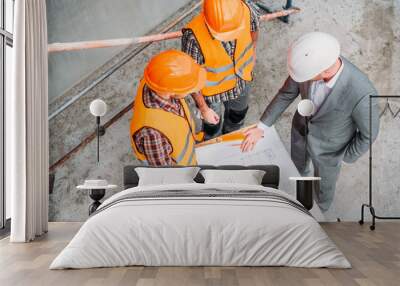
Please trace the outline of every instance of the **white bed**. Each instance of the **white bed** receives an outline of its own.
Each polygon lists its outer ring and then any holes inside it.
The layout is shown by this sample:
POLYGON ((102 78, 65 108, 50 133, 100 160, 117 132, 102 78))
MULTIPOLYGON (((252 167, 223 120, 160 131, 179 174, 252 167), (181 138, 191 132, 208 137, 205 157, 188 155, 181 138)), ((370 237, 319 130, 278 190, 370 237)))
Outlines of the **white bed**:
POLYGON ((97 213, 88 219, 73 239, 52 263, 49 269, 109 267, 136 265, 153 266, 276 266, 311 267, 350 268, 350 264, 313 217, 299 207, 294 198, 276 189, 261 186, 230 184, 194 184, 186 184, 155 186, 146 186, 131 188, 117 194, 106 200, 100 207, 97 213), (163 192, 172 192, 178 189, 182 195, 162 196, 163 192), (235 193, 241 191, 239 195, 220 196, 215 192, 235 193), (195 192, 205 195, 197 197, 189 194, 195 192), (162 197, 153 197, 157 192, 162 197), (257 196, 252 195, 252 191, 257 192, 257 196), (153 195, 147 197, 146 192, 153 195))

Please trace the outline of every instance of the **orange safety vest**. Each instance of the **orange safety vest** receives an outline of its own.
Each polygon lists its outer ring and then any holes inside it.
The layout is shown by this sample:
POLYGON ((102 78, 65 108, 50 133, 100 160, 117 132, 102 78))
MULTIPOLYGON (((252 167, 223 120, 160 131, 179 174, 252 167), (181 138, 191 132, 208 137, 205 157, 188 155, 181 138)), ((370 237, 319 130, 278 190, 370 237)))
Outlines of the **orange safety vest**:
POLYGON ((246 5, 245 14, 245 19, 246 25, 240 36, 236 41, 236 47, 233 61, 224 48, 221 42, 213 38, 209 31, 204 19, 204 15, 202 13, 194 18, 186 27, 192 30, 200 46, 200 48, 205 60, 205 68, 207 72, 207 81, 205 86, 202 90, 203 96, 211 96, 219 94, 234 88, 237 82, 237 76, 246 81, 252 81, 252 73, 254 66, 254 47, 251 35, 251 15, 250 10, 246 5))
POLYGON ((131 142, 132 147, 138 159, 148 165, 147 159, 145 154, 141 153, 137 147, 134 139, 134 135, 143 128, 147 127, 155 129, 164 135, 170 142, 173 150, 171 156, 178 165, 188 166, 189 165, 197 165, 195 150, 196 139, 198 141, 202 140, 203 133, 195 134, 195 123, 188 106, 184 99, 180 99, 180 102, 184 111, 185 117, 180 116, 162 109, 146 107, 143 100, 143 90, 146 82, 142 80, 139 85, 139 86, 133 109, 133 115, 130 128, 131 142))

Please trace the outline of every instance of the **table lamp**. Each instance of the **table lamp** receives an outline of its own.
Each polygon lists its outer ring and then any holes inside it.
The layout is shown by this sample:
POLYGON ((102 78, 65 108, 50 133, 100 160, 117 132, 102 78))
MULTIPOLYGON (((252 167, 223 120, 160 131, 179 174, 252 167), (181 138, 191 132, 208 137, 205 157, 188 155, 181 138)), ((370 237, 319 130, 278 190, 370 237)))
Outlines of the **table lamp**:
MULTIPOLYGON (((306 209, 311 210, 313 206, 313 193, 315 185, 322 179, 318 177, 291 177, 290 179, 296 181, 296 199, 303 204, 306 209)), ((310 118, 315 112, 315 106, 313 102, 308 99, 304 99, 299 102, 297 109, 299 114, 305 118, 305 162, 307 162, 307 151, 308 143, 307 139, 308 131, 308 126, 310 118)))
POLYGON ((306 152, 307 150, 307 144, 308 126, 310 117, 314 114, 315 109, 315 105, 314 104, 311 100, 307 99, 304 99, 299 102, 297 109, 299 114, 305 118, 305 138, 306 152))

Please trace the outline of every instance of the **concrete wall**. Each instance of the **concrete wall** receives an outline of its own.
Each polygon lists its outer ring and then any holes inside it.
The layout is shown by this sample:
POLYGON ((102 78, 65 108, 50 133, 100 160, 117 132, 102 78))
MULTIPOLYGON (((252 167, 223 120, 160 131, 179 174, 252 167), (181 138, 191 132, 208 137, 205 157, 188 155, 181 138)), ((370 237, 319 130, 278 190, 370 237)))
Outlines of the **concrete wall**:
MULTIPOLYGON (((396 94, 400 87, 400 60, 398 56, 400 49, 400 6, 399 1, 369 0, 344 0, 340 1, 326 0, 298 0, 294 3, 303 9, 302 13, 293 17, 289 25, 276 21, 262 24, 254 81, 251 92, 251 105, 246 124, 255 123, 287 76, 286 67, 286 51, 289 44, 300 35, 306 32, 317 30, 328 32, 336 36, 342 44, 344 55, 368 74, 381 94, 396 94)), ((136 162, 129 145, 129 121, 131 117, 130 112, 111 127, 102 140, 102 161, 99 167, 95 165, 95 142, 88 145, 57 170, 54 192, 50 197, 50 219, 55 220, 84 220, 87 216, 87 210, 90 200, 84 192, 76 191, 75 186, 86 178, 101 176, 116 184, 122 184, 122 166, 136 162)), ((177 40, 152 45, 122 67, 65 112, 50 122, 51 142, 51 158, 53 162, 93 130, 94 120, 88 115, 87 106, 91 99, 98 97, 105 99, 110 106, 109 118, 127 104, 132 98, 131 89, 135 89, 147 59, 164 48, 179 47, 181 43, 177 40)), ((374 147, 376 160, 374 167, 376 205, 381 215, 399 214, 400 197, 399 195, 400 177, 396 174, 400 164, 398 143, 400 139, 400 132, 397 125, 399 119, 392 121, 390 115, 383 115, 382 120, 381 133, 374 147)), ((335 201, 327 216, 331 219, 339 217, 345 220, 359 220, 360 204, 367 200, 368 178, 367 155, 354 164, 344 166, 339 180, 335 201)), ((290 150, 290 122, 297 104, 293 104, 283 115, 277 123, 276 127, 287 149, 290 150)), ((264 1, 274 3, 276 9, 280 8, 280 1, 264 1)), ((400 102, 393 103, 393 108, 400 108, 400 102)), ((101 69, 95 73, 102 73, 101 69)))
MULTIPOLYGON (((171 0, 165 1, 153 0, 47 0, 48 30, 48 43, 67 42, 119 38, 126 38, 143 35, 168 18, 189 0, 171 0)), ((92 72, 123 48, 108 48, 87 51, 69 52, 51 54, 49 58, 49 100, 52 101, 80 81, 84 77, 92 72)))

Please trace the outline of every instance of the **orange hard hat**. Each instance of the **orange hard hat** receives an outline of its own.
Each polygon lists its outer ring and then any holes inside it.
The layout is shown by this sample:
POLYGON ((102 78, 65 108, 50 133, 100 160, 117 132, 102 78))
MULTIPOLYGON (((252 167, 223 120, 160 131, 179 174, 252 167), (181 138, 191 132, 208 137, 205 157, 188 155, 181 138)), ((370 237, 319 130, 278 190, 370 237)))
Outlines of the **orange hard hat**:
POLYGON ((240 0, 204 0, 203 7, 203 13, 205 21, 211 33, 217 40, 224 41, 231 41, 237 39, 242 31, 245 27, 245 8, 244 3, 240 0))
POLYGON ((173 93, 177 95, 187 95, 200 90, 204 87, 206 80, 206 73, 205 69, 195 62, 190 56, 183 52, 176 50, 168 50, 162 52, 151 59, 144 71, 144 80, 150 88, 156 92, 163 93, 173 93))

